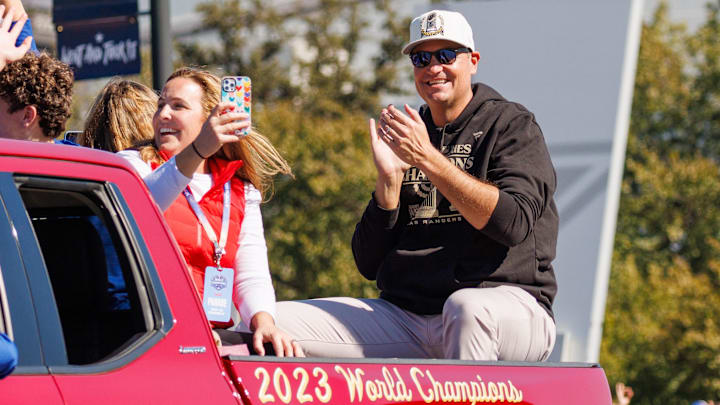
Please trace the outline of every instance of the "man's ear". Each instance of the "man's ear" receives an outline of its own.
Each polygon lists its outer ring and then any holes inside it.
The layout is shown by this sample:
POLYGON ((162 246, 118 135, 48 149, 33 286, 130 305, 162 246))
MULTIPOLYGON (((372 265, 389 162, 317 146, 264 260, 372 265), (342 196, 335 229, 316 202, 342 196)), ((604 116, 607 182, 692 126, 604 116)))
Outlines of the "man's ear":
POLYGON ((28 105, 23 108, 23 117, 22 119, 23 127, 29 128, 35 124, 39 124, 39 117, 37 107, 33 105, 28 105))
POLYGON ((473 75, 477 70, 478 64, 481 57, 480 56, 479 52, 471 52, 470 54, 471 62, 473 66, 473 75))

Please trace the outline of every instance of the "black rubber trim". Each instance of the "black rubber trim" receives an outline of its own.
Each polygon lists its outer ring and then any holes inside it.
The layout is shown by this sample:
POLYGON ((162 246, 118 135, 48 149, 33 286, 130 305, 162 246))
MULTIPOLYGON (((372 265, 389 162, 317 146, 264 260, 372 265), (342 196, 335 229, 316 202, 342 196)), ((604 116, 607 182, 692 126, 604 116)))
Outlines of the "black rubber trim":
POLYGON ((39 338, 44 358, 43 364, 49 364, 67 361, 67 357, 60 319, 57 310, 51 284, 47 275, 42 253, 38 244, 33 227, 17 188, 17 179, 5 173, 10 179, 10 185, 6 181, 2 182, 3 191, 1 190, 7 210, 11 217, 16 231, 19 251, 27 277, 28 286, 34 309, 34 317, 37 327, 36 334, 39 338), (5 187, 12 186, 13 192, 5 187))
POLYGON ((117 185, 110 183, 108 187, 114 203, 118 204, 118 219, 123 222, 124 227, 131 230, 129 237, 132 251, 139 253, 139 257, 145 270, 140 272, 145 279, 145 284, 148 290, 148 296, 155 301, 152 307, 154 318, 156 322, 155 328, 165 335, 172 329, 174 325, 172 312, 165 293, 156 268, 146 244, 142 238, 142 234, 138 225, 133 216, 128 214, 130 211, 129 207, 117 185))
POLYGON ((28 366, 18 365, 12 373, 11 376, 26 375, 49 375, 49 371, 47 367, 43 366, 28 366))
POLYGON ((9 312, 11 325, 5 325, 6 328, 12 327, 13 335, 19 356, 18 365, 13 374, 47 374, 48 370, 44 365, 44 360, 39 338, 37 321, 25 270, 20 255, 18 241, 13 230, 13 224, 7 212, 3 197, 4 195, 17 194, 12 177, 9 173, 0 173, 0 276, 3 280, 8 306, 5 310, 9 312))

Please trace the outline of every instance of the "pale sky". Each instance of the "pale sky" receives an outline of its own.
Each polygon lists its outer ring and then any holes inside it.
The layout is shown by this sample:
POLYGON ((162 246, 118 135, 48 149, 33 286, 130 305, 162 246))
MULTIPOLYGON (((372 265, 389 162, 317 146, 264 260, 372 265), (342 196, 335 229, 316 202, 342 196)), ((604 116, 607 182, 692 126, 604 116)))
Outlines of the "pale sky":
MULTIPOLYGON (((705 5, 709 0, 667 0, 670 7, 671 18, 677 22, 685 22, 690 29, 694 29, 705 20, 705 5)), ((176 0, 171 2, 171 14, 173 18, 178 18, 180 23, 186 22, 194 12, 196 4, 201 0, 176 0)), ((51 0, 23 0, 24 5, 29 8, 50 9, 52 2, 51 0)), ((661 0, 644 0, 644 16, 646 20, 650 19, 654 11, 661 0)), ((149 8, 149 0, 139 0, 140 10, 146 10, 149 8)), ((411 1, 403 0, 404 3, 416 5, 424 1, 411 1)))
MULTIPOLYGON (((668 0, 671 19, 676 22, 685 22, 689 30, 694 30, 705 21, 706 15, 706 10, 705 6, 709 0, 668 0)), ((656 8, 660 4, 661 0, 644 0, 644 7, 645 11, 644 16, 646 21, 650 19, 656 8)))
MULTIPOLYGON (((685 22, 689 29, 693 29, 705 21, 705 5, 709 0, 667 0, 670 7, 671 18, 677 22, 685 22)), ((199 0, 186 0, 182 1, 171 1, 171 12, 174 17, 183 17, 188 18, 188 14, 192 14, 199 0)), ((651 18, 654 11, 662 0, 644 0, 645 18, 647 20, 651 18)), ((425 2, 421 0, 404 0, 396 4, 411 4, 418 5, 425 2)), ((139 0, 141 7, 147 8, 148 0, 139 0)), ((410 14, 413 10, 408 10, 410 14)))

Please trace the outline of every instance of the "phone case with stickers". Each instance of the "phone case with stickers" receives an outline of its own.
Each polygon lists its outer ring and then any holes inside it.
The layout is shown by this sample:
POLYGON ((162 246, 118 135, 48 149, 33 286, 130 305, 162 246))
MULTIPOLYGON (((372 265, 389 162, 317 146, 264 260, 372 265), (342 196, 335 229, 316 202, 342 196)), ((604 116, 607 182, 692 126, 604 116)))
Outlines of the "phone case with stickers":
MULTIPOLYGON (((236 111, 244 112, 250 116, 251 114, 251 81, 249 77, 243 76, 226 76, 222 78, 221 84, 221 100, 230 102, 236 104, 236 111)), ((243 137, 249 134, 249 127, 245 129, 236 131, 236 135, 243 137)), ((250 117, 248 117, 248 121, 250 121, 250 117)))

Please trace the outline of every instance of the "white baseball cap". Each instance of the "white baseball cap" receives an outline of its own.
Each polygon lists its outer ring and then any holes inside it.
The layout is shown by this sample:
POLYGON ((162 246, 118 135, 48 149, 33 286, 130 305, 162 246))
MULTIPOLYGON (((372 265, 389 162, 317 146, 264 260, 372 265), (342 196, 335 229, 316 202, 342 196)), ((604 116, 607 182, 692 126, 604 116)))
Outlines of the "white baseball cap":
POLYGON ((412 20, 410 27, 410 41, 402 50, 402 54, 409 54, 413 48, 422 42, 430 40, 447 40, 457 43, 462 46, 467 47, 474 51, 475 49, 472 30, 468 22, 463 15, 457 12, 442 10, 432 10, 421 15, 412 20))

